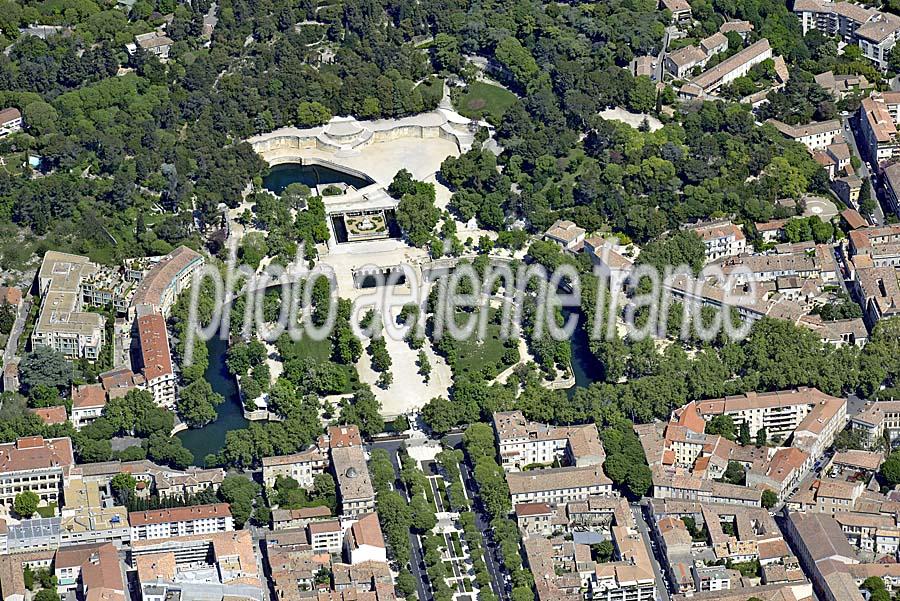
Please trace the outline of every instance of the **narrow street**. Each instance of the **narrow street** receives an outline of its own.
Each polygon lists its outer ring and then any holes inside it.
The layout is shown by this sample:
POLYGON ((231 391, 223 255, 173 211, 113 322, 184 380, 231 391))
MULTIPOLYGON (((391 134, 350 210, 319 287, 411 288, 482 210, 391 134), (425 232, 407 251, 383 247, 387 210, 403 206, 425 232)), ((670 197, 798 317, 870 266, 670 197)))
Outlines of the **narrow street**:
POLYGON ((663 65, 670 37, 670 32, 671 26, 666 28, 661 48, 659 53, 656 58, 656 66, 654 70, 654 80, 657 82, 663 82, 663 65))
POLYGON ((663 601, 670 601, 667 579, 662 573, 658 559, 656 555, 654 547, 651 543, 648 527, 643 515, 642 506, 638 504, 630 505, 638 530, 643 538, 646 549, 650 558, 656 581, 657 598, 663 601))
POLYGON ((860 159, 861 165, 858 175, 863 179, 869 178, 873 193, 877 201, 874 216, 864 215, 874 225, 879 226, 885 224, 885 218, 881 203, 881 198, 883 191, 880 180, 876 173, 871 173, 868 167, 867 158, 862 156, 856 141, 858 130, 853 116, 848 115, 841 118, 844 128, 845 137, 847 142, 850 147, 852 155, 860 159))
POLYGON ((4 350, 2 363, 4 366, 12 360, 16 355, 19 339, 24 329, 29 311, 31 307, 31 302, 24 301, 17 312, 15 321, 8 337, 6 345, 4 350))

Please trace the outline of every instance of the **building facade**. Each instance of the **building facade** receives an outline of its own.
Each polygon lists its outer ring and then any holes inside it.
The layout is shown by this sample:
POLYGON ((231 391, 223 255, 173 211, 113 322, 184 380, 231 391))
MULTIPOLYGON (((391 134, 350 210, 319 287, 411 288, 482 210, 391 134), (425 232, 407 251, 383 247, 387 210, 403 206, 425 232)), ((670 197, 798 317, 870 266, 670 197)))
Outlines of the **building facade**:
POLYGON ((222 532, 229 532, 234 530, 234 523, 228 504, 224 503, 135 512, 129 514, 132 541, 162 539, 181 536, 200 535, 222 532))
POLYGON ((44 505, 60 503, 64 487, 75 464, 71 439, 67 438, 45 439, 39 436, 19 438, 13 443, 0 444, 0 505, 7 511, 12 508, 16 495, 27 490, 36 493, 44 505))
POLYGON ((160 407, 174 408, 176 400, 176 377, 173 368, 165 320, 161 314, 151 313, 138 318, 136 323, 137 327, 142 367, 142 373, 145 379, 144 387, 153 395, 155 403, 160 407))
POLYGON ((38 275, 38 289, 42 298, 39 316, 31 335, 32 346, 48 346, 72 359, 84 358, 92 361, 98 358, 105 340, 105 320, 102 315, 84 310, 83 296, 81 290, 81 281, 96 272, 97 267, 85 257, 52 251, 46 251, 38 275))
POLYGON ((265 487, 274 488, 277 478, 281 477, 292 478, 304 489, 312 489, 315 475, 323 473, 327 467, 329 462, 324 452, 316 447, 309 450, 285 456, 266 457, 262 459, 263 480, 265 487))

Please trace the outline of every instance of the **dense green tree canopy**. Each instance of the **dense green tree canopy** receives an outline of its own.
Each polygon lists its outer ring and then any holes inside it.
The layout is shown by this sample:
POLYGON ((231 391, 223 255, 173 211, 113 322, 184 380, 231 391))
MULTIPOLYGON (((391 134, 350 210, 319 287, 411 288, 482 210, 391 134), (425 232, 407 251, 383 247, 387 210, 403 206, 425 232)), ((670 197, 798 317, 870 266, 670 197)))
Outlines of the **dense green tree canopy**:
POLYGON ((49 347, 41 345, 35 347, 33 351, 26 355, 19 366, 20 380, 23 391, 27 393, 34 387, 42 385, 51 388, 55 388, 62 392, 68 392, 68 388, 72 381, 74 368, 72 364, 68 362, 62 354, 49 347))

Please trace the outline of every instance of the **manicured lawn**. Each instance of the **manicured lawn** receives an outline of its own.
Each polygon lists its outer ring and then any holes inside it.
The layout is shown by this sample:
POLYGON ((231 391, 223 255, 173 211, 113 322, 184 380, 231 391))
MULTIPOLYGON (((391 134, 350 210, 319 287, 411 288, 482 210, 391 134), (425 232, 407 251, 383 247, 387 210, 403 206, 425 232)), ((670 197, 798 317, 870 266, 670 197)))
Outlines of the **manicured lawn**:
POLYGON ((57 505, 55 504, 50 504, 43 507, 37 507, 37 513, 43 518, 49 518, 54 517, 56 513, 57 505))
POLYGON ((443 479, 439 477, 436 480, 438 489, 440 493, 442 502, 445 510, 449 510, 450 506, 449 495, 448 497, 446 486, 443 479))
POLYGON ((305 337, 295 341, 288 340, 285 344, 280 343, 276 345, 284 363, 292 359, 310 359, 317 363, 332 363, 348 372, 348 387, 340 393, 348 393, 353 391, 358 383, 358 374, 354 365, 345 365, 332 362, 332 343, 330 339, 325 339, 320 341, 305 337))
MULTIPOLYGON (((465 374, 483 373, 491 379, 507 367, 503 363, 504 346, 500 336, 500 325, 491 322, 489 317, 483 340, 477 340, 478 326, 472 337, 467 340, 456 341, 457 358, 453 366, 455 378, 465 374)), ((458 324, 466 324, 470 314, 458 311, 456 319, 458 324)), ((495 314, 496 309, 491 309, 491 317, 495 314)))
POLYGON ((473 82, 467 88, 457 99, 455 104, 458 112, 464 116, 472 119, 489 118, 490 122, 498 123, 507 109, 515 103, 517 97, 510 92, 500 87, 482 82, 473 82))
POLYGON ((437 507, 435 497, 431 486, 429 482, 429 485, 424 489, 425 497, 429 504, 435 507, 435 512, 439 511, 437 507))
POLYGON ((463 557, 463 553, 460 538, 458 532, 451 532, 451 541, 453 548, 454 557, 463 557))
POLYGON ((330 339, 316 340, 306 337, 304 337, 296 341, 290 341, 279 348, 281 354, 284 361, 294 358, 310 358, 320 362, 326 362, 331 360, 332 352, 332 344, 330 339))

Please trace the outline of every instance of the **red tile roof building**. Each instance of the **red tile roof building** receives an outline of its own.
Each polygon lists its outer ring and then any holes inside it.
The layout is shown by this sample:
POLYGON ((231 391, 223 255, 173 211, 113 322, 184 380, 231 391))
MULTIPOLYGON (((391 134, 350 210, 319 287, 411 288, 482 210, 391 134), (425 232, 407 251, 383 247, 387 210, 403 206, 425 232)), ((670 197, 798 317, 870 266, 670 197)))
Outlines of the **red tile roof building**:
POLYGON ((363 516, 351 526, 346 538, 346 547, 348 551, 351 565, 356 565, 367 561, 387 562, 386 548, 377 513, 371 513, 363 516))
POLYGON ((47 425, 53 425, 62 424, 68 421, 68 418, 65 406, 58 406, 39 408, 30 408, 29 412, 36 415, 47 425))
POLYGON ((76 430, 80 430, 84 426, 92 422, 101 416, 107 401, 106 393, 101 384, 93 384, 89 385, 73 386, 72 393, 72 421, 76 430))
POLYGON ((26 490, 30 490, 36 493, 45 504, 59 503, 64 485, 74 464, 74 457, 71 439, 67 438, 45 439, 39 436, 18 438, 14 443, 0 444, 0 503, 8 508, 12 507, 16 495, 26 490))
POLYGON ((164 407, 174 407, 175 401, 175 378, 169 346, 165 321, 162 315, 154 313, 140 317, 137 321, 138 336, 141 350, 142 370, 143 375, 146 380, 146 389, 151 392, 157 405, 164 407))
POLYGON ((353 425, 342 425, 338 426, 330 426, 327 431, 328 434, 329 448, 333 449, 342 447, 361 446, 362 442, 360 432, 357 426, 353 425))
POLYGON ((204 259, 200 254, 184 246, 180 246, 164 257, 150 269, 146 276, 140 282, 133 298, 129 314, 133 317, 136 313, 138 307, 144 307, 155 313, 167 316, 179 293, 191 284, 194 272, 204 264, 204 259))
POLYGON ((99 376, 103 387, 106 392, 107 396, 110 400, 123 397, 131 390, 136 388, 143 389, 146 387, 146 380, 142 374, 136 374, 130 369, 126 367, 122 367, 103 373, 99 376))
POLYGON ((74 592, 81 588, 83 598, 89 601, 124 601, 125 583, 117 549, 112 543, 84 545, 63 548, 58 551, 54 560, 54 574, 57 578, 60 592, 74 592))

